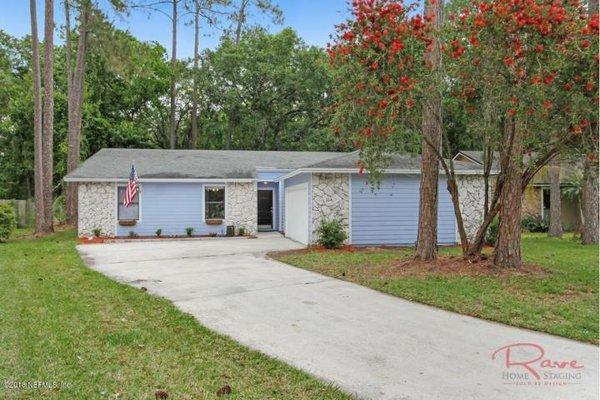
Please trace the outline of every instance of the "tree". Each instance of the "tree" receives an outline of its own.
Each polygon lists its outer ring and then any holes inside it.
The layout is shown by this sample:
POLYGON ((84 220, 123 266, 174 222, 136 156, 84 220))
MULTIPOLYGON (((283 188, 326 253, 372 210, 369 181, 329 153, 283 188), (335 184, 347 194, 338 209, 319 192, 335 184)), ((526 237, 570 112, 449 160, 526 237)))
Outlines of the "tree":
POLYGON ((431 1, 426 3, 425 16, 417 15, 412 16, 414 6, 405 7, 400 1, 381 0, 377 1, 357 1, 353 3, 353 18, 340 25, 330 55, 336 78, 335 86, 336 90, 335 130, 347 136, 350 141, 361 150, 361 168, 369 171, 371 180, 377 183, 380 173, 386 166, 389 153, 396 151, 414 151, 420 149, 416 142, 421 141, 422 165, 420 196, 419 221, 416 255, 419 259, 428 260, 435 258, 437 253, 437 208, 439 155, 441 151, 442 121, 440 85, 440 44, 437 38, 442 21, 442 2, 431 1))
POLYGON ((278 5, 271 0, 237 0, 237 3, 234 3, 234 10, 230 14, 230 18, 233 24, 233 33, 234 43, 237 44, 241 41, 242 34, 247 23, 249 13, 252 6, 256 7, 260 13, 266 14, 271 16, 274 23, 279 24, 283 23, 283 14, 278 5))
MULTIPOLYGON (((582 205, 584 217, 581 236, 583 244, 593 244, 598 245, 599 241, 599 195, 598 182, 599 178, 598 171, 598 122, 597 113, 591 119, 590 128, 588 133, 589 139, 586 144, 589 152, 584 159, 584 172, 582 192, 582 205)), ((591 31, 596 33, 596 39, 598 32, 598 0, 589 0, 588 9, 591 31)), ((597 96, 589 101, 596 102, 597 96)), ((598 49, 597 45, 592 48, 598 49)), ((598 77, 596 74, 596 83, 598 77)))
POLYGON ((171 21, 171 56, 170 60, 171 68, 170 93, 169 99, 170 105, 168 130, 169 132, 169 148, 175 149, 177 145, 177 94, 178 72, 177 49, 177 37, 178 31, 177 26, 179 19, 179 7, 181 0, 145 0, 140 3, 133 3, 129 7, 146 9, 154 12, 158 12, 166 16, 171 21), (167 4, 170 6, 171 12, 166 12, 161 8, 167 4))
MULTIPOLYGON (((270 0, 239 0, 236 6, 234 3, 234 10, 230 14, 230 18, 233 23, 233 43, 237 46, 240 42, 244 29, 246 25, 250 7, 253 5, 262 13, 271 15, 274 23, 283 23, 283 15, 281 9, 274 3, 270 0)), ((235 132, 239 127, 240 117, 238 108, 235 106, 230 109, 228 116, 228 127, 225 148, 230 149, 233 141, 235 132)))
MULTIPOLYGON (((88 35, 88 28, 91 10, 91 4, 89 0, 83 0, 80 5, 79 20, 79 32, 75 68, 73 72, 71 65, 72 52, 71 47, 71 38, 70 19, 69 0, 65 0, 65 9, 66 31, 65 41, 66 46, 67 93, 68 111, 68 148, 67 173, 71 172, 79 165, 80 159, 80 149, 82 122, 82 111, 84 82, 88 35)), ((77 183, 67 183, 66 194, 66 219, 68 223, 73 225, 77 223, 77 183)))
POLYGON ((204 95, 212 104, 205 107, 221 110, 228 120, 228 125, 225 129, 225 147, 228 140, 231 114, 238 117, 234 125, 245 134, 231 136, 233 146, 246 149, 284 150, 289 149, 326 148, 322 143, 328 121, 323 111, 330 103, 329 93, 331 81, 325 53, 319 48, 307 46, 292 29, 287 28, 275 35, 268 34, 264 29, 257 28, 244 33, 238 45, 228 37, 224 38, 217 49, 205 53, 202 72, 206 86, 204 95))
POLYGON ((200 57, 199 50, 201 17, 210 25, 214 25, 216 21, 216 16, 217 12, 215 8, 220 5, 227 5, 230 0, 191 0, 192 4, 188 7, 193 15, 194 35, 194 47, 193 62, 192 79, 191 102, 191 113, 190 117, 191 121, 190 146, 191 149, 196 149, 198 145, 198 88, 199 84, 198 80, 200 71, 199 66, 200 57))
POLYGON ((496 245, 494 262, 500 266, 517 266, 521 263, 519 247, 520 193, 539 169, 566 148, 577 146, 583 128, 587 127, 594 108, 588 97, 590 93, 597 93, 596 76, 597 65, 590 44, 597 39, 597 25, 586 18, 581 7, 576 1, 562 4, 531 0, 503 1, 491 3, 468 4, 461 9, 459 16, 450 16, 447 54, 450 64, 448 68, 454 93, 464 100, 465 106, 472 114, 471 120, 486 127, 486 112, 491 104, 497 116, 491 120, 490 127, 503 126, 502 130, 490 129, 492 141, 501 151, 500 169, 489 211, 477 233, 471 248, 472 253, 480 251, 486 229, 496 215, 500 213, 499 239, 496 245), (524 152, 535 154, 527 164, 523 165, 524 152))
POLYGON ((176 72, 177 64, 177 33, 178 11, 178 6, 179 0, 171 0, 172 4, 172 12, 171 16, 172 28, 172 38, 171 61, 171 71, 172 73, 170 91, 170 122, 169 126, 170 142, 170 148, 173 149, 176 147, 177 138, 176 125, 176 90, 177 76, 176 72))
POLYGON ((42 153, 43 179, 43 194, 44 202, 43 206, 44 220, 44 224, 43 233, 52 232, 53 228, 53 150, 54 124, 54 43, 53 39, 54 31, 54 0, 45 0, 44 56, 44 62, 43 83, 44 87, 43 108, 42 153))
MULTIPOLYGON (((435 151, 441 152, 442 138, 442 102, 441 95, 436 87, 432 86, 424 101, 423 114, 421 175, 418 228, 416 251, 417 258, 424 260, 431 260, 437 257, 437 238, 439 162, 435 151)), ((443 17, 443 0, 426 0, 424 12, 427 19, 431 20, 433 27, 437 32, 441 28, 443 17)), ((424 60, 426 64, 435 69, 440 69, 440 43, 437 37, 433 36, 425 53, 424 60)))
POLYGON ((560 173, 560 158, 557 156, 550 161, 550 179, 551 183, 550 192, 550 217, 549 236, 554 237, 562 237, 561 207, 560 173))
POLYGON ((36 0, 30 0, 31 34, 31 39, 32 53, 31 57, 34 107, 33 112, 34 138, 34 142, 35 206, 35 229, 36 233, 44 233, 46 230, 44 192, 43 181, 44 177, 43 166, 43 158, 42 119, 42 96, 39 47, 39 43, 37 25, 37 19, 36 0))

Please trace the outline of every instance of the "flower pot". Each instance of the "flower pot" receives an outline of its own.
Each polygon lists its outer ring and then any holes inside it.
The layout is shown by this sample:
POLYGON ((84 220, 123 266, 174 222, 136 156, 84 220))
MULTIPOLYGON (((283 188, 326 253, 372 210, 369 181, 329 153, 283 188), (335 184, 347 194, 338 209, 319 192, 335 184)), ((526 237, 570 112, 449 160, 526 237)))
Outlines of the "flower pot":
POLYGON ((137 223, 137 221, 135 220, 120 220, 119 223, 120 226, 135 226, 137 223))

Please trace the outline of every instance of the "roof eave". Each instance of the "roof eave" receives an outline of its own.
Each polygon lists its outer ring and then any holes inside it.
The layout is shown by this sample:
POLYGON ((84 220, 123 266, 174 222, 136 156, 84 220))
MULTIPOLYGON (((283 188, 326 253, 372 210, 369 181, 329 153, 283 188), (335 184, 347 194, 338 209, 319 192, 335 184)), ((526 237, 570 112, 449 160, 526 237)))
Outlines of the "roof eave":
MULTIPOLYGON (((257 181, 257 178, 140 178, 137 180, 141 183, 183 183, 206 182, 227 182, 248 183, 257 181)), ((127 182, 128 178, 95 178, 73 177, 67 177, 62 178, 65 182, 84 183, 114 183, 127 182)))

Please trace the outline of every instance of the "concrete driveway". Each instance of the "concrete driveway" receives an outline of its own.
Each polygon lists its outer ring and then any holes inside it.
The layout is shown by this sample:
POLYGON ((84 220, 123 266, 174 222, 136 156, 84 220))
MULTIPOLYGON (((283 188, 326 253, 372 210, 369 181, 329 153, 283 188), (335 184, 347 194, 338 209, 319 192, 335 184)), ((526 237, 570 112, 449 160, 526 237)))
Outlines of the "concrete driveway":
POLYGON ((357 285, 326 277, 264 258, 265 251, 299 248, 297 244, 278 235, 266 235, 256 239, 214 239, 187 241, 136 242, 77 246, 89 266, 112 278, 136 287, 144 286, 151 293, 170 299, 180 309, 193 315, 204 325, 241 343, 300 368, 362 399, 458 399, 579 399, 598 399, 598 347, 548 335, 501 325, 440 310, 383 294, 357 285), (576 360, 573 368, 548 367, 564 360, 576 360), (522 343, 500 351, 492 358, 492 353, 500 347, 522 343), (506 367, 507 353, 511 362, 522 364, 506 367), (541 356, 543 350, 545 355, 538 361, 526 363, 541 356))

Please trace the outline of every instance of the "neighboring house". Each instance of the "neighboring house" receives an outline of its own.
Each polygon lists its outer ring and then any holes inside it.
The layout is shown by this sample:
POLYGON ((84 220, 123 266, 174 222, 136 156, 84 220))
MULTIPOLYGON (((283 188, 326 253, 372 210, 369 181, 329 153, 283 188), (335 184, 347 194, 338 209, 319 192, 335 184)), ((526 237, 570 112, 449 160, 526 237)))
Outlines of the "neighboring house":
MULTIPOLYGON (((522 208, 523 215, 539 217, 546 219, 549 218, 550 210, 550 168, 548 165, 541 168, 539 172, 535 175, 523 193, 522 208)), ((561 219, 564 226, 570 228, 575 228, 580 220, 580 216, 578 200, 569 198, 561 194, 561 219)), ((572 180, 582 173, 581 167, 573 163, 564 161, 560 166, 560 174, 561 188, 569 186, 572 180)), ((455 156, 453 160, 478 166, 483 166, 483 151, 467 151, 461 150, 455 156)), ((494 167, 499 158, 499 154, 494 152, 494 167)), ((524 162, 527 163, 530 157, 524 155, 524 162)))
MULTIPOLYGON (((303 244, 314 243, 317 238, 316 230, 322 220, 335 218, 341 221, 349 235, 348 243, 356 245, 413 245, 416 240, 419 203, 420 157, 412 155, 394 155, 378 186, 371 186, 367 174, 360 174, 358 169, 359 153, 199 150, 102 149, 65 177, 65 181, 78 183, 79 216, 78 229, 79 236, 89 236, 98 228, 104 237, 126 237, 132 232, 140 236, 152 236, 160 228, 163 235, 185 235, 186 227, 191 227, 197 235, 226 234, 226 226, 234 226, 237 232, 242 226, 248 234, 260 231, 278 231, 303 244), (129 208, 123 207, 122 200, 131 165, 134 160, 139 175, 140 191, 135 203, 129 208)), ((482 180, 480 167, 471 163, 460 163, 456 165, 464 217, 468 227, 476 226, 482 216, 481 197, 482 180)), ((438 240, 440 244, 453 244, 457 242, 456 223, 443 173, 439 185, 438 240)))

